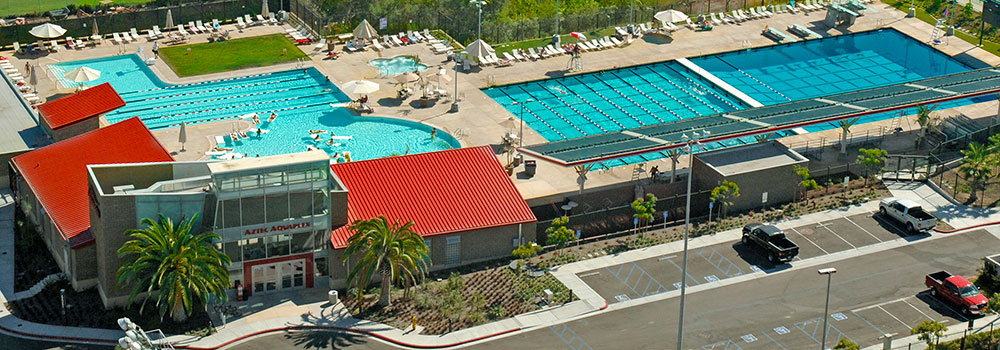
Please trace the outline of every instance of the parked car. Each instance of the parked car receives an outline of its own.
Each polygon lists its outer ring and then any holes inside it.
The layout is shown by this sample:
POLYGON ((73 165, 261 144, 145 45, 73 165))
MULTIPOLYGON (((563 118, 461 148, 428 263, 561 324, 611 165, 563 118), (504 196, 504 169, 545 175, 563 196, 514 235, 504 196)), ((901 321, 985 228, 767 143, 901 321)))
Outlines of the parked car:
POLYGON ((922 209, 920 205, 914 201, 892 197, 883 199, 880 203, 879 208, 880 214, 886 217, 892 218, 904 226, 908 232, 925 232, 934 228, 937 222, 937 218, 922 209))
POLYGON ((976 286, 964 277, 957 275, 953 275, 945 271, 939 271, 925 276, 925 285, 930 288, 931 295, 939 297, 948 303, 958 308, 965 316, 984 314, 988 303, 988 299, 980 293, 976 286))
POLYGON ((748 224, 743 229, 742 242, 746 245, 753 244, 765 250, 768 261, 772 263, 787 262, 791 261, 799 253, 799 247, 793 242, 786 237, 784 232, 778 228, 772 225, 754 224, 748 224))

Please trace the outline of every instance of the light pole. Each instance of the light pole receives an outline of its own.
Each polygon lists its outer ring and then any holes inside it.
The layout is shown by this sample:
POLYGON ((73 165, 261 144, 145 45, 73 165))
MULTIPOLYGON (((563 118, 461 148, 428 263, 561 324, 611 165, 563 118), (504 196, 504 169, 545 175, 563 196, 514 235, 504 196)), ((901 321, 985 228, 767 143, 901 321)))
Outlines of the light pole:
POLYGON ((559 0, 556 0, 556 8, 555 27, 555 34, 558 38, 559 28, 559 0))
POLYGON ((823 321, 823 332, 821 346, 821 350, 825 350, 825 347, 828 330, 827 320, 828 318, 829 305, 831 285, 832 279, 832 275, 837 272, 836 268, 831 267, 829 268, 818 269, 818 273, 821 275, 827 275, 828 279, 828 282, 826 294, 826 304, 824 312, 823 321))
POLYGON ((629 16, 630 18, 628 31, 630 35, 631 34, 633 30, 633 26, 634 10, 634 1, 636 0, 631 0, 630 5, 630 11, 629 16))
POLYGON ((482 0, 470 0, 470 4, 477 6, 478 10, 478 16, 477 35, 477 39, 481 41, 481 20, 482 6, 486 4, 486 1, 482 0))
POLYGON ((520 124, 520 128, 518 138, 519 143, 518 147, 521 148, 523 145, 523 129, 524 123, 523 114, 526 107, 525 104, 529 102, 534 102, 534 99, 527 99, 523 102, 514 101, 512 104, 520 105, 521 109, 519 114, 520 124))
POLYGON ((454 55, 455 66, 454 71, 455 69, 455 85, 453 97, 453 103, 451 107, 451 112, 459 112, 458 91, 458 80, 459 62, 458 58, 459 54, 454 55))
POLYGON ((693 172, 693 159, 694 145, 699 144, 699 140, 703 137, 708 137, 711 133, 706 130, 701 136, 697 131, 693 132, 693 138, 687 136, 687 134, 683 134, 682 137, 689 152, 689 161, 687 178, 687 190, 685 216, 685 227, 683 241, 682 273, 681 282, 680 307, 677 346, 677 350, 683 350, 683 332, 685 304, 688 252, 688 243, 690 224, 691 196, 691 192, 693 172))
POLYGON ((165 335, 158 329, 148 333, 129 319, 125 317, 117 320, 119 327, 124 331, 126 336, 119 339, 118 342, 119 346, 127 350, 158 350, 175 349, 171 344, 164 341, 165 335), (149 333, 159 334, 159 342, 155 342, 149 337, 149 333))

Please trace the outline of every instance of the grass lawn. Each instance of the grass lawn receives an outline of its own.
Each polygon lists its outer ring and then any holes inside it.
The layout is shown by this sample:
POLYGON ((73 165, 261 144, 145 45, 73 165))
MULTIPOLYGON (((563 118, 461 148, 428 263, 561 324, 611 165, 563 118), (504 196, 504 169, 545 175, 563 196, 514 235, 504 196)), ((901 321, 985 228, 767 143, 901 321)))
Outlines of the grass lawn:
MULTIPOLYGON (((921 20, 934 26, 938 20, 923 9, 918 7, 916 10, 916 17, 921 20)), ((983 49, 995 55, 1000 56, 1000 44, 999 44, 983 39, 983 49)), ((971 35, 957 30, 955 32, 955 36, 974 45, 978 45, 979 41, 978 36, 971 35)), ((893 7, 902 11, 907 12, 910 7, 908 3, 894 0, 881 0, 885 3, 893 7)))
MULTIPOLYGON (((498 53, 511 51, 515 49, 523 49, 527 51, 529 48, 543 46, 552 42, 552 36, 543 38, 515 42, 511 42, 492 46, 498 53)), ((615 28, 608 28, 595 31, 585 32, 587 39, 595 39, 602 38, 605 36, 610 36, 615 34, 615 28)), ((570 35, 566 34, 567 35, 561 35, 560 39, 562 43, 575 43, 580 41, 570 35)))
POLYGON ((267 66, 294 61, 301 58, 308 58, 305 54, 288 39, 281 34, 274 34, 265 36, 237 39, 214 43, 205 43, 166 47, 160 47, 160 57, 181 77, 191 76, 230 71, 247 68, 267 66), (282 49, 287 49, 287 55, 282 55, 282 49), (187 49, 191 50, 188 56, 187 49))
MULTIPOLYGON (((63 8, 69 4, 80 5, 82 4, 97 5, 100 0, 11 0, 7 1, 0 1, 0 17, 22 15, 32 13, 38 13, 63 8)), ((115 0, 113 5, 130 5, 147 3, 155 0, 115 0)))

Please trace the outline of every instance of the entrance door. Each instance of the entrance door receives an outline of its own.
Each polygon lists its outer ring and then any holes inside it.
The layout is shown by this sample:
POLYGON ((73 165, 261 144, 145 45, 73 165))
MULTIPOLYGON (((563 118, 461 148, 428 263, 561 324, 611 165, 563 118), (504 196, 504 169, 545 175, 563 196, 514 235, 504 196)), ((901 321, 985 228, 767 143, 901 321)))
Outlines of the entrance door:
POLYGON ((297 288, 305 286, 305 260, 294 260, 253 266, 252 271, 254 293, 264 293, 284 289, 297 288))

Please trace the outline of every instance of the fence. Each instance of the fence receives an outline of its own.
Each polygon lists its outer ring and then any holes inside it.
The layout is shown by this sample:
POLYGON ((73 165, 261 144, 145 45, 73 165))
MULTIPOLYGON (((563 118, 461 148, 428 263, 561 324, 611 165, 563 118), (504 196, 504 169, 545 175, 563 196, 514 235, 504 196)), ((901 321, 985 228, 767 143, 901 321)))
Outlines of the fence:
MULTIPOLYGON (((829 140, 825 137, 822 138, 790 143, 786 144, 787 147, 803 155, 812 155, 822 160, 824 151, 828 149, 839 149, 842 142, 840 138, 833 140, 829 140)), ((849 132, 846 141, 848 147, 859 144, 864 145, 873 145, 880 146, 885 137, 893 132, 885 127, 878 127, 860 131, 849 132)))
MULTIPOLYGON (((140 31, 157 25, 166 31, 165 24, 167 11, 170 10, 175 24, 185 24, 190 21, 218 19, 221 21, 232 20, 245 14, 253 15, 261 13, 263 0, 226 0, 210 2, 186 3, 170 6, 141 8, 135 11, 96 15, 87 17, 54 20, 50 22, 59 25, 67 30, 65 36, 76 37, 88 37, 93 34, 95 22, 100 33, 124 32, 136 27, 140 31)), ((0 45, 8 46, 15 42, 28 43, 40 40, 30 34, 29 30, 39 23, 3 27, 0 31, 0 45)), ((276 12, 293 0, 268 0, 269 11, 276 12)))

